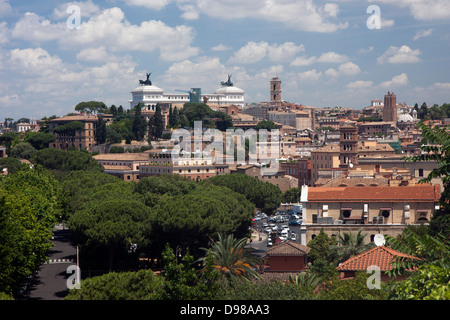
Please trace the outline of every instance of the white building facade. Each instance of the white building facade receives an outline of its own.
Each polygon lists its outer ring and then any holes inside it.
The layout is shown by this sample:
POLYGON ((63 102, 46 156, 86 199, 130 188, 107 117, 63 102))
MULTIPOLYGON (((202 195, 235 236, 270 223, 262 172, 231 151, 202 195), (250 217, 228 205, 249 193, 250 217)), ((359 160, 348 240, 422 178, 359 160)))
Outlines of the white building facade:
POLYGON ((222 86, 213 93, 211 94, 201 94, 201 90, 197 88, 192 88, 190 92, 176 93, 164 93, 164 90, 152 84, 149 78, 149 74, 147 74, 147 80, 145 81, 140 80, 140 85, 131 91, 132 99, 129 100, 130 108, 134 108, 137 104, 141 103, 145 106, 143 111, 155 111, 156 105, 159 103, 169 103, 173 105, 182 105, 191 101, 191 97, 199 92, 201 96, 198 101, 207 103, 213 105, 236 105, 244 107, 244 90, 236 87, 228 80, 228 82, 222 82, 222 86))

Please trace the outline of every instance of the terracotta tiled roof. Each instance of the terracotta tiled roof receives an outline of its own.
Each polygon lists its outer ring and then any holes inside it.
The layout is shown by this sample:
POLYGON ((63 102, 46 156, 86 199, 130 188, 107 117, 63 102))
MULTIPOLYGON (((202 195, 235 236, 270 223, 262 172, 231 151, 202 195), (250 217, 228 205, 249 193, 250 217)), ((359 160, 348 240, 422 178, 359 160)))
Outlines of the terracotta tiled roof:
POLYGON ((422 184, 417 185, 405 186, 400 186, 348 187, 312 187, 308 189, 308 202, 365 202, 369 201, 374 202, 414 201, 417 202, 436 202, 440 199, 440 185, 422 184))
POLYGON ((58 118, 56 118, 49 121, 51 122, 70 121, 97 121, 98 119, 99 118, 95 115, 72 115, 70 116, 65 116, 58 118))
POLYGON ((392 261, 395 261, 396 256, 413 259, 419 259, 414 257, 392 249, 384 246, 378 246, 374 248, 355 256, 351 258, 339 265, 336 269, 339 271, 366 271, 369 266, 378 266, 381 271, 387 271, 392 269, 392 261))
POLYGON ((148 161, 149 157, 148 153, 110 153, 106 154, 100 154, 93 156, 93 158, 99 161, 148 161))
POLYGON ((291 241, 287 241, 273 247, 266 251, 266 255, 269 256, 296 256, 300 255, 302 256, 307 254, 310 250, 310 248, 306 246, 305 246, 291 241))

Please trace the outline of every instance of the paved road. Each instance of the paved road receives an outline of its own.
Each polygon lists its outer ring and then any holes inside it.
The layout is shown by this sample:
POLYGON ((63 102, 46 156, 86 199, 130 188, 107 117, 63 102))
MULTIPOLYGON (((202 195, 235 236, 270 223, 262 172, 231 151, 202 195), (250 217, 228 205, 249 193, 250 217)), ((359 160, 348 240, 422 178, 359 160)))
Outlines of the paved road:
POLYGON ((68 293, 66 282, 71 273, 67 274, 67 268, 71 265, 76 265, 76 250, 71 244, 68 237, 68 231, 63 229, 61 225, 57 225, 54 230, 54 247, 49 252, 49 262, 42 265, 30 288, 26 294, 24 299, 31 300, 62 300, 68 293))

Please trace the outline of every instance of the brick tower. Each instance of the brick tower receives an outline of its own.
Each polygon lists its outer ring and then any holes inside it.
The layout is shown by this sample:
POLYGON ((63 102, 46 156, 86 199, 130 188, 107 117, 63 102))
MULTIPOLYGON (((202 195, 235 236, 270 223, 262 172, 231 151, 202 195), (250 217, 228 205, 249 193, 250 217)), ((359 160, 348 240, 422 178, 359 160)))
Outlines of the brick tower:
POLYGON ((278 76, 275 76, 271 79, 270 84, 270 97, 271 95, 270 101, 273 102, 281 102, 281 81, 278 76))
POLYGON ((392 122, 396 123, 397 121, 397 111, 396 96, 393 92, 388 92, 388 94, 384 96, 383 118, 383 121, 392 122))
POLYGON ((354 165, 358 165, 358 130, 356 126, 352 125, 345 125, 340 128, 340 157, 339 155, 340 163, 340 167, 345 169, 351 167, 350 164, 354 165))

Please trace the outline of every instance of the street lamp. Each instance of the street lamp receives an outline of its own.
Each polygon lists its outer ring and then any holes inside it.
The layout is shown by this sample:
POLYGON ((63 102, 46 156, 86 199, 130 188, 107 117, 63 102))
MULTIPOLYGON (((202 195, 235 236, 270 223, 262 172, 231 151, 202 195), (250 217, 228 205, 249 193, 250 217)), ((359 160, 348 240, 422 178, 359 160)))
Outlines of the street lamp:
POLYGON ((181 258, 182 256, 182 249, 180 245, 179 244, 176 248, 176 260, 178 264, 178 258, 181 258))

